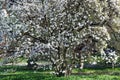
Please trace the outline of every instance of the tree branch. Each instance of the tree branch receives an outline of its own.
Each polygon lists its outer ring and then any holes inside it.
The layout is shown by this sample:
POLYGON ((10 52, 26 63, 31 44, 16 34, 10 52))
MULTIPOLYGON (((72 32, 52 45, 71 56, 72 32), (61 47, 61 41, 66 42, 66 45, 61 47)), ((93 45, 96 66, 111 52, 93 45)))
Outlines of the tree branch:
POLYGON ((46 44, 47 42, 48 44, 48 41, 44 39, 40 38, 42 37, 37 37, 30 35, 31 34, 27 32, 22 35, 26 35, 34 39, 35 42, 36 40, 46 44))

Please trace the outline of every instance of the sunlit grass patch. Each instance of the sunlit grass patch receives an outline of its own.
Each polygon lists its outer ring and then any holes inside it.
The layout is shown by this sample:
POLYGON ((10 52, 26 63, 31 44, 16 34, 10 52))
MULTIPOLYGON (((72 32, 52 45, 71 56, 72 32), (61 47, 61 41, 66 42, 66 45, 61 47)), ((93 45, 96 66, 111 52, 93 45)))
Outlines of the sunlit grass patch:
POLYGON ((45 70, 45 71, 41 69, 37 70, 30 70, 25 67, 27 66, 3 66, 1 67, 0 68, 0 80, 120 80, 120 68, 110 69, 112 68, 102 69, 82 69, 84 70, 77 69, 73 69, 73 70, 72 73, 73 71, 72 75, 65 77, 57 77, 53 74, 50 74, 54 71, 49 70, 45 70), (14 71, 11 70, 16 70, 14 71))

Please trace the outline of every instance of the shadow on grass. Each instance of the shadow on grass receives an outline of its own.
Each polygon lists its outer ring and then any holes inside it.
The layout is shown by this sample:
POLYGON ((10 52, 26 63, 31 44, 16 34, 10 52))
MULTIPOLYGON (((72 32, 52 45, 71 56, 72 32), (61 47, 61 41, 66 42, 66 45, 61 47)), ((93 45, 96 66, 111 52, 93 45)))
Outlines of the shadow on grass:
POLYGON ((33 70, 29 69, 25 66, 1 66, 0 69, 0 80, 53 80, 51 79, 56 80, 55 77, 56 79, 55 75, 53 75, 49 73, 51 71, 49 70, 42 70, 44 69, 33 70))
POLYGON ((56 77, 55 76, 48 74, 44 73, 46 74, 42 73, 36 73, 32 72, 26 73, 22 72, 24 73, 16 74, 17 73, 11 74, 1 74, 0 76, 0 80, 46 80, 47 78, 51 79, 50 78, 56 77))
POLYGON ((117 67, 113 69, 114 68, 108 67, 99 66, 101 67, 96 66, 98 67, 95 66, 93 67, 86 67, 85 69, 81 70, 77 68, 78 69, 73 70, 72 76, 73 75, 84 75, 88 76, 91 75, 89 76, 94 75, 103 75, 116 76, 120 76, 120 67, 117 67))
POLYGON ((43 72, 47 71, 48 72, 52 70, 45 70, 41 69, 41 68, 36 70, 30 69, 26 66, 1 66, 0 68, 0 72, 8 72, 6 71, 11 72, 13 69, 13 72, 22 72, 20 71, 25 72, 27 71, 30 72, 36 71, 43 72))

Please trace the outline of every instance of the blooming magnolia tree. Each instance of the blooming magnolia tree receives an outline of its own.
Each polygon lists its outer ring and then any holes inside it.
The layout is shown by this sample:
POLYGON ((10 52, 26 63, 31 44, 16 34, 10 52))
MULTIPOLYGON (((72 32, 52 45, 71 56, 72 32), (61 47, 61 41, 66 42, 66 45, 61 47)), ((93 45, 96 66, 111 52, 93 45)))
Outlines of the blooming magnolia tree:
POLYGON ((114 35, 114 32, 118 33, 120 25, 119 24, 119 10, 120 4, 119 6, 119 1, 111 0, 36 0, 32 1, 20 0, 6 0, 0 2, 1 6, 1 25, 0 27, 6 31, 7 37, 4 54, 8 57, 14 56, 14 58, 19 57, 24 55, 28 58, 33 60, 33 61, 42 59, 51 61, 52 64, 55 71, 58 76, 65 75, 63 74, 69 75, 76 62, 78 62, 81 64, 81 68, 83 68, 83 59, 90 57, 92 53, 95 53, 95 51, 102 54, 104 51, 111 38, 110 38, 112 33, 114 38, 116 38, 116 35, 114 35))

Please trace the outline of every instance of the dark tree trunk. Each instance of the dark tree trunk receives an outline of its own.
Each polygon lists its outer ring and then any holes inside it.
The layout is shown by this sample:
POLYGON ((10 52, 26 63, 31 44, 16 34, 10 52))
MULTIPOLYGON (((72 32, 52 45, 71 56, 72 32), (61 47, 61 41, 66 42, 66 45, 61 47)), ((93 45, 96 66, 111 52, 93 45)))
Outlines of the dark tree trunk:
POLYGON ((38 65, 39 64, 35 63, 35 61, 31 59, 28 59, 27 63, 27 67, 30 69, 37 69, 38 65))

